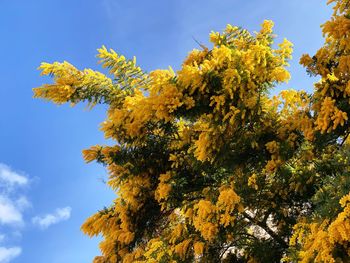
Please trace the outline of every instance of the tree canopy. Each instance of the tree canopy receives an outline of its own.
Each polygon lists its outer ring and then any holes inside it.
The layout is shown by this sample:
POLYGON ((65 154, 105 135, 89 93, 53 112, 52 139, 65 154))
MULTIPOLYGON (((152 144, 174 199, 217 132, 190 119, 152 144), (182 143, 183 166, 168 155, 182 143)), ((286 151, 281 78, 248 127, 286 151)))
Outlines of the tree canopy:
POLYGON ((211 48, 203 46, 190 52, 178 71, 158 69, 147 73, 136 64, 136 59, 129 59, 103 47, 97 50, 101 65, 109 70, 108 75, 89 69, 79 70, 67 62, 40 65, 42 75, 51 75, 55 82, 34 89, 34 96, 52 101, 58 104, 87 102, 92 106, 99 104, 108 104, 107 118, 100 126, 106 138, 114 140, 114 145, 97 145, 83 151, 86 162, 96 161, 106 166, 109 172, 108 184, 118 195, 111 205, 88 218, 82 226, 82 231, 90 236, 102 235, 100 246, 102 255, 95 258, 94 263, 126 262, 267 262, 350 262, 350 254, 350 124, 348 120, 350 109, 350 0, 329 0, 334 9, 333 17, 322 26, 325 42, 314 56, 303 55, 300 60, 310 75, 319 77, 312 94, 298 90, 285 90, 272 97, 269 92, 278 84, 289 80, 288 63, 292 53, 292 45, 287 39, 275 46, 272 21, 264 21, 259 32, 251 33, 239 27, 228 25, 224 32, 210 32, 211 48))

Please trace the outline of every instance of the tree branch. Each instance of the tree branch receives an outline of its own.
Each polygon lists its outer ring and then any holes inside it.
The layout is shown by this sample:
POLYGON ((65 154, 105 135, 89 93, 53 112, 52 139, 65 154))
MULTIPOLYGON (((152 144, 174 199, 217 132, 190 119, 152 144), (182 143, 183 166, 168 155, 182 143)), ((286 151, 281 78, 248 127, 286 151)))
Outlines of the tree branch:
POLYGON ((288 248, 289 247, 287 243, 272 230, 267 226, 266 222, 261 222, 249 215, 248 213, 244 212, 243 211, 243 216, 251 222, 265 230, 270 236, 271 237, 277 242, 284 248, 288 248))

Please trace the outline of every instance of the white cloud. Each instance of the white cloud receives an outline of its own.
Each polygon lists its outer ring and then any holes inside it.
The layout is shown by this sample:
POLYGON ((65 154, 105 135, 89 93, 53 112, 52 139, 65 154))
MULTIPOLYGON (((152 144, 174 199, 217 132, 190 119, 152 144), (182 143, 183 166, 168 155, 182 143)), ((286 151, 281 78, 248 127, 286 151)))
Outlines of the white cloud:
POLYGON ((5 196, 0 196, 0 223, 4 225, 5 224, 20 225, 23 223, 22 214, 20 210, 16 205, 16 203, 12 201, 12 200, 5 196))
POLYGON ((19 173, 14 171, 8 166, 2 163, 0 163, 0 183, 5 184, 10 186, 19 185, 23 186, 24 185, 28 184, 28 179, 26 176, 22 175, 19 173))
POLYGON ((16 201, 15 203, 19 210, 23 211, 24 210, 27 208, 30 208, 32 205, 31 204, 25 196, 20 196, 16 201))
POLYGON ((14 239, 14 234, 19 233, 24 225, 23 214, 24 210, 31 206, 31 204, 23 193, 23 187, 26 187, 29 183, 29 179, 25 174, 17 172, 12 169, 6 164, 0 163, 0 225, 5 232, 0 234, 0 242, 5 244, 0 247, 0 263, 8 263, 21 254, 22 250, 20 246, 14 246, 10 247, 6 246, 6 241, 14 239))
MULTIPOLYGON (((21 255, 22 251, 21 247, 17 245, 9 245, 9 242, 13 243, 21 239, 22 230, 25 225, 26 221, 24 212, 32 206, 25 193, 27 187, 31 181, 28 176, 23 173, 19 173, 10 168, 9 166, 0 162, 0 224, 1 230, 0 237, 0 263, 7 263, 12 262, 12 260, 21 255)), ((52 225, 69 219, 71 215, 71 207, 57 208, 54 213, 38 216, 32 218, 32 223, 38 226, 42 229, 45 229, 52 225)))
POLYGON ((56 224, 62 221, 68 220, 70 218, 71 214, 71 207, 66 207, 62 208, 57 208, 53 214, 47 214, 43 216, 37 216, 33 218, 32 219, 32 223, 39 226, 40 228, 45 229, 54 224, 56 224))
POLYGON ((6 225, 19 226, 23 225, 23 217, 22 212, 31 205, 27 198, 23 194, 19 195, 19 190, 24 186, 28 185, 29 181, 28 177, 23 174, 24 173, 19 173, 13 170, 6 164, 0 163, 0 225, 6 225))
POLYGON ((22 251, 20 247, 9 247, 11 248, 0 247, 0 263, 5 263, 9 262, 16 257, 20 255, 22 251))

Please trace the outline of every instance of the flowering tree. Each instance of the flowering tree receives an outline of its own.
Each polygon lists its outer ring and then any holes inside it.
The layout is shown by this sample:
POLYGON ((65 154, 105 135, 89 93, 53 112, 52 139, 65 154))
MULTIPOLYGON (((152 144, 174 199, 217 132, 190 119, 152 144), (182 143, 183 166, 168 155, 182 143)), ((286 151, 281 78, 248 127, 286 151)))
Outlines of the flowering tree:
POLYGON ((103 235, 100 245, 102 255, 95 258, 95 263, 120 262, 282 262, 350 262, 350 147, 347 139, 350 131, 348 116, 350 112, 350 0, 332 0, 335 14, 322 26, 326 40, 324 46, 312 57, 305 55, 300 60, 310 74, 321 77, 312 94, 294 90, 284 90, 277 96, 271 97, 268 92, 277 84, 287 81, 291 77, 286 69, 292 52, 292 44, 285 39, 275 50, 272 45, 275 38, 272 21, 264 21, 259 32, 252 34, 243 29, 228 25, 223 33, 213 32, 209 35, 214 47, 191 51, 179 70, 156 70, 149 73, 142 71, 136 62, 103 47, 97 51, 102 66, 109 69, 109 76, 89 69, 79 70, 67 62, 41 65, 42 74, 54 76, 54 84, 46 84, 34 90, 35 96, 60 104, 68 102, 75 104, 87 100, 91 105, 108 104, 107 119, 101 124, 105 137, 116 141, 114 146, 97 145, 83 151, 86 162, 97 161, 106 166, 109 172, 108 185, 119 194, 110 207, 103 209, 86 220, 81 229, 89 236, 103 235))

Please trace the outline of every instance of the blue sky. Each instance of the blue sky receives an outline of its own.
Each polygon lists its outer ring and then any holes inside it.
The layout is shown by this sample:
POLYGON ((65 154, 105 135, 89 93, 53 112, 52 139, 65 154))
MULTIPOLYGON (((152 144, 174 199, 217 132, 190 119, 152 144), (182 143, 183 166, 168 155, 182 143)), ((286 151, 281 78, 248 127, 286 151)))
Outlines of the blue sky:
POLYGON ((0 0, 0 58, 1 100, 0 108, 0 263, 12 262, 17 263, 70 263, 91 262, 94 256, 98 254, 98 238, 90 239, 82 234, 79 229, 84 219, 104 206, 108 206, 116 196, 103 183, 106 173, 103 167, 95 164, 83 164, 81 150, 92 145, 105 143, 103 135, 98 129, 104 118, 104 107, 97 107, 89 112, 83 105, 72 108, 68 106, 58 106, 33 98, 31 89, 51 80, 39 76, 37 68, 42 61, 50 62, 67 60, 77 67, 99 69, 95 56, 97 48, 105 45, 128 57, 136 56, 141 67, 148 71, 158 68, 166 68, 170 65, 177 70, 189 50, 198 47, 193 38, 204 44, 208 43, 208 34, 211 30, 220 31, 229 23, 247 28, 252 31, 257 30, 264 19, 273 19, 276 25, 275 31, 281 41, 285 36, 295 44, 294 59, 291 63, 292 80, 283 87, 312 90, 312 81, 298 64, 299 56, 304 53, 313 53, 324 43, 319 25, 327 20, 331 13, 331 8, 326 6, 325 0, 294 0, 290 1, 272 0, 192 0, 163 1, 93 0, 0 0))

